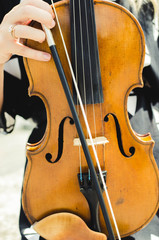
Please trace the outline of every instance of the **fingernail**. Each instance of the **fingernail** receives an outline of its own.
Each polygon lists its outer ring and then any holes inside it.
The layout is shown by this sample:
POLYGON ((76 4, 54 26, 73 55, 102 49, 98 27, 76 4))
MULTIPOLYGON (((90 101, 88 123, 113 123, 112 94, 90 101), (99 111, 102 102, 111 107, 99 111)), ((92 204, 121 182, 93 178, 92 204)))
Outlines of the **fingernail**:
POLYGON ((51 59, 51 55, 47 53, 43 53, 43 58, 45 61, 49 61, 51 59))
POLYGON ((50 26, 50 28, 53 28, 55 25, 55 21, 53 19, 50 26))

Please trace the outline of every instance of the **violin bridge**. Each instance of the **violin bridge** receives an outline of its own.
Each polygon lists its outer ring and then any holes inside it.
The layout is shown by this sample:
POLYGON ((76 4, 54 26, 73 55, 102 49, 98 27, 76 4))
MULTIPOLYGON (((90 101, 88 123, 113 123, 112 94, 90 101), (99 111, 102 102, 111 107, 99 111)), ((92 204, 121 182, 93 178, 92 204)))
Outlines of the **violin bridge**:
MULTIPOLYGON (((101 144, 105 145, 106 143, 110 143, 109 142, 106 137, 102 136, 100 137, 93 138, 93 141, 94 145, 101 145, 101 144)), ((81 142, 79 138, 75 138, 73 142, 73 145, 76 146, 81 146, 81 142)), ((92 145, 91 142, 91 140, 90 139, 86 139, 87 144, 88 146, 92 145)))

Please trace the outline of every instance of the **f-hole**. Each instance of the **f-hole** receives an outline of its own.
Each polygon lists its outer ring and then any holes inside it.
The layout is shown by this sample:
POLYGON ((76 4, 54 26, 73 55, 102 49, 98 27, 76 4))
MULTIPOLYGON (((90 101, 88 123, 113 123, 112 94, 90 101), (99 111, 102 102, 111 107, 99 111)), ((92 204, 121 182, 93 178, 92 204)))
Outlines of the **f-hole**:
POLYGON ((65 117, 61 122, 59 126, 58 142, 58 151, 56 159, 53 162, 52 158, 52 154, 50 153, 46 153, 45 157, 48 162, 51 163, 55 163, 59 161, 62 155, 63 151, 63 145, 64 139, 63 141, 64 131, 64 124, 67 119, 71 120, 70 121, 70 125, 73 125, 74 123, 73 119, 72 118, 68 116, 69 117, 65 117))
POLYGON ((133 156, 135 152, 135 149, 132 145, 129 149, 129 151, 130 155, 127 155, 124 150, 123 145, 122 139, 121 136, 121 130, 118 119, 117 118, 113 113, 109 113, 105 116, 104 121, 107 122, 109 121, 109 117, 107 116, 111 115, 114 119, 116 127, 116 131, 117 135, 118 144, 120 151, 123 156, 128 158, 133 156))

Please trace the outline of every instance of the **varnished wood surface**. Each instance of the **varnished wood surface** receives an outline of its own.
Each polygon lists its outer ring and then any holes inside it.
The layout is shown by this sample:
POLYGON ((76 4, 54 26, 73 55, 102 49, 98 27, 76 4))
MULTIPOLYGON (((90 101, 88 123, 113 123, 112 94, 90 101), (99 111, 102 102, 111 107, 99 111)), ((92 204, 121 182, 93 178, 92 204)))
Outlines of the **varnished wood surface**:
POLYGON ((67 239, 72 240, 105 240, 107 239, 105 235, 101 233, 95 232, 89 229, 88 227, 82 219, 76 215, 68 213, 60 213, 56 214, 53 214, 45 218, 40 221, 35 223, 33 227, 39 235, 43 237, 48 240, 63 240, 67 239))
MULTIPOLYGON (((127 110, 127 99, 131 90, 136 87, 142 87, 143 84, 141 79, 144 60, 144 37, 140 25, 130 13, 120 6, 106 1, 95 1, 95 10, 100 62, 104 100, 102 107, 102 121, 99 103, 95 105, 97 137, 102 135, 102 123, 104 127, 104 134, 110 143, 99 147, 97 149, 102 168, 107 171, 107 183, 106 183, 121 236, 127 236, 139 230, 149 222, 153 217, 158 209, 159 197, 159 189, 158 170, 153 155, 153 147, 154 143, 149 135, 145 136, 138 136, 131 128, 128 117, 127 110), (135 153, 132 157, 124 157, 119 150, 115 123, 114 119, 110 114, 108 123, 103 121, 104 117, 109 113, 113 113, 118 119, 121 130, 121 135, 124 151, 130 156, 129 149, 131 146, 135 146, 135 153)), ((37 62, 26 58, 25 63, 30 82, 29 95, 37 95, 41 97, 46 107, 48 123, 44 137, 39 143, 33 145, 28 145, 27 151, 28 163, 25 175, 23 191, 23 207, 28 218, 31 223, 38 221, 54 213, 63 212, 69 212, 81 217, 88 225, 90 221, 90 214, 88 205, 84 197, 80 192, 77 177, 79 170, 79 148, 73 146, 73 140, 78 136, 74 125, 70 125, 69 119, 67 119, 64 125, 64 146, 61 159, 56 163, 48 163, 45 159, 46 153, 50 152, 55 160, 58 152, 58 132, 60 122, 66 117, 71 115, 53 60, 48 63, 37 62)), ((70 42, 69 1, 62 1, 56 5, 57 12, 59 17, 67 47, 70 54, 70 42)), ((58 30, 56 26, 53 30, 55 40, 69 84, 72 90, 72 82, 58 30)), ((90 104, 87 108, 88 121, 94 138, 95 134, 92 118, 93 119, 92 107, 90 104)), ((100 223, 102 228, 102 232, 106 233, 105 224, 100 211, 100 223)), ((34 43, 28 40, 27 44, 39 49, 42 44, 34 43)), ((87 171, 87 165, 82 152, 82 168, 87 171)), ((86 132, 81 114, 79 112, 79 116, 86 136, 86 132)), ((49 51, 46 42, 42 48, 49 51)), ((107 206, 107 201, 104 197, 107 206)))

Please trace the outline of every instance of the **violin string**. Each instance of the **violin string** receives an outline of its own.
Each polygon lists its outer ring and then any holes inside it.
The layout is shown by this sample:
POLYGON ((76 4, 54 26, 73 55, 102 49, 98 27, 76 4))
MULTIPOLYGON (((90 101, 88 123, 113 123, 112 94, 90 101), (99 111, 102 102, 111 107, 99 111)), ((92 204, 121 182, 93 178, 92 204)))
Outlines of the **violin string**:
MULTIPOLYGON (((82 64, 82 68, 83 82, 84 98, 84 103, 86 115, 87 117, 87 101, 86 86, 86 82, 85 65, 84 53, 83 36, 83 30, 82 25, 83 27, 82 20, 81 3, 81 2, 82 1, 78 0, 79 14, 79 25, 80 31, 78 32, 80 32, 79 36, 80 34, 81 48, 81 52, 82 64)), ((91 66, 90 59, 90 53, 88 54, 89 56, 89 66, 91 66)), ((88 29, 87 16, 86 17, 86 23, 87 29, 88 29)), ((88 175, 89 181, 90 179, 89 168, 88 170, 88 175)), ((88 34, 87 35, 87 42, 89 46, 88 34)), ((91 77, 91 83, 92 81, 92 75, 91 77)), ((88 132, 87 134, 87 140, 88 138, 88 132)), ((85 9, 85 13, 86 15, 86 11, 85 9)), ((90 73, 91 75, 91 70, 90 73)), ((91 86, 92 88, 92 83, 91 86)), ((76 25, 75 23, 74 25, 76 25)), ((86 31, 88 32, 88 30, 86 31)))
MULTIPOLYGON (((84 102, 86 117, 87 115, 87 106, 86 101, 87 103, 86 98, 86 90, 85 77, 84 62, 84 56, 83 43, 82 39, 83 39, 82 29, 82 25, 81 14, 79 14, 79 18, 80 22, 79 20, 80 34, 81 48, 82 52, 81 50, 82 56, 81 54, 82 58, 82 72, 83 78, 84 94, 84 102)), ((81 8, 80 1, 78 1, 79 5, 78 3, 79 7, 79 13, 81 13, 81 8)), ((76 28, 75 19, 74 20, 75 31, 76 33, 76 28)), ((76 65, 77 63, 77 54, 76 56, 76 65)), ((74 17, 75 15, 75 9, 73 9, 74 11, 74 17)), ((81 172, 82 171, 82 167, 79 168, 81 168, 81 172)), ((77 51, 77 46, 76 49, 77 51)), ((81 152, 80 155, 81 157, 81 152)), ((82 174, 82 172, 80 173, 82 174)), ((76 39, 75 40, 76 42, 76 39)), ((78 99, 78 96, 77 97, 78 99)), ((81 150, 81 147, 80 148, 81 150)))
POLYGON ((52 5, 55 15, 57 23, 60 33, 64 48, 67 59, 69 66, 73 81, 74 85, 78 98, 80 106, 83 116, 85 124, 87 129, 91 144, 96 161, 98 168, 102 184, 103 184, 103 186, 106 197, 109 207, 112 217, 113 221, 116 231, 118 239, 121 240, 121 239, 118 228, 114 213, 112 207, 112 206, 107 189, 104 179, 101 169, 100 165, 96 151, 94 143, 92 137, 91 133, 87 119, 83 105, 79 91, 76 81, 74 73, 70 59, 65 42, 62 31, 57 14, 54 4, 53 0, 51 0, 52 5))
MULTIPOLYGON (((99 78, 97 79, 98 87, 99 102, 100 108, 100 114, 101 122, 102 134, 104 137, 104 127, 103 118, 104 120, 103 116, 102 103, 102 99, 100 89, 100 85, 99 80, 100 82, 99 78)), ((105 142, 103 145, 104 150, 103 155, 103 170, 106 170, 105 161, 105 142)), ((90 3, 90 9, 91 15, 92 25, 94 25, 93 22, 93 8, 92 10, 93 5, 92 8, 90 3)), ((95 55, 96 55, 95 57, 96 69, 98 69, 98 65, 99 66, 97 62, 98 60, 97 55, 95 50, 95 55)), ((93 29, 94 31, 96 30, 94 29, 93 29)), ((92 2, 91 0, 90 2, 92 2)), ((95 36, 95 33, 94 34, 95 36)))
MULTIPOLYGON (((74 45, 75 59, 75 65, 76 81, 78 86, 78 81, 77 66, 77 53, 76 38, 76 31, 75 16, 75 1, 73 0, 72 3, 73 12, 72 10, 73 14, 73 18, 74 24, 73 23, 74 30, 73 28, 74 37, 74 41, 75 47, 74 45)), ((80 180, 82 183, 82 177, 83 179, 82 174, 82 166, 81 151, 81 146, 79 144, 79 161, 80 165, 79 163, 80 167, 80 180)), ((78 97, 75 98, 77 98, 76 103, 77 101, 77 112, 79 116, 79 110, 78 97)))
MULTIPOLYGON (((97 135, 96 132, 96 118, 95 113, 94 98, 93 84, 92 71, 91 59, 90 52, 91 51, 90 44, 89 32, 88 23, 88 19, 87 8, 86 1, 84 1, 84 5, 86 20, 86 33, 87 37, 88 51, 89 64, 90 68, 89 69, 90 75, 91 89, 92 97, 91 95, 93 108, 92 110, 93 112, 94 129, 95 135, 95 139, 97 135)), ((88 178, 90 181, 91 177, 90 175, 90 171, 88 168, 88 178)), ((97 143, 96 145, 96 152, 97 150, 97 143)))
POLYGON ((90 66, 89 71, 90 69, 90 74, 91 90, 92 95, 91 98, 92 96, 93 110, 93 116, 94 124, 95 138, 96 136, 96 121, 95 112, 94 101, 94 97, 93 84, 92 71, 91 58, 90 54, 91 48, 90 50, 90 45, 89 41, 90 41, 89 35, 88 22, 88 17, 87 10, 86 1, 84 1, 85 10, 86 20, 86 30, 87 36, 88 50, 89 66, 90 66))

